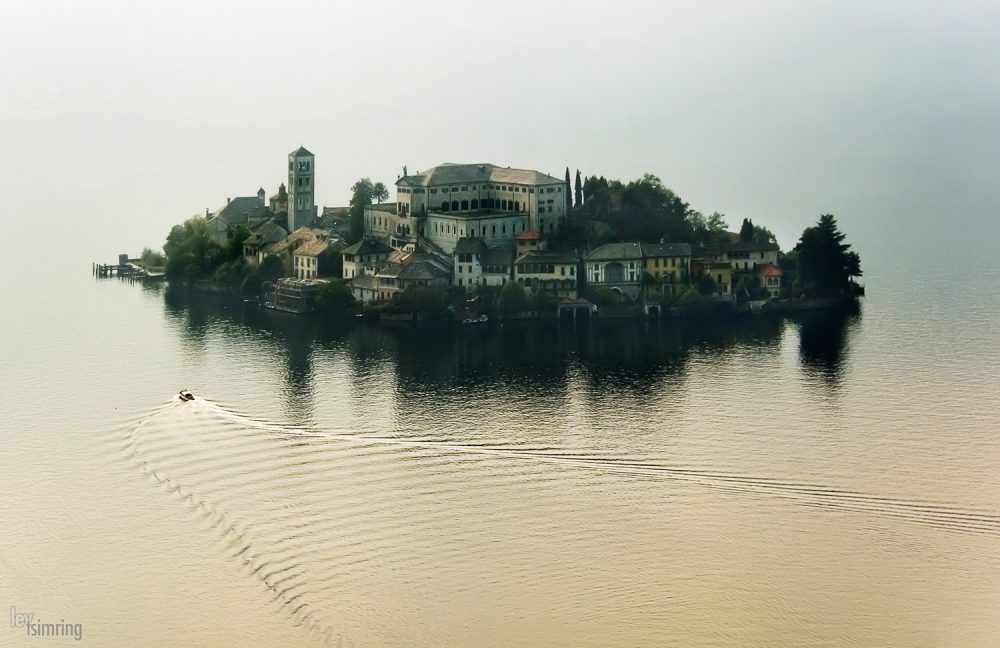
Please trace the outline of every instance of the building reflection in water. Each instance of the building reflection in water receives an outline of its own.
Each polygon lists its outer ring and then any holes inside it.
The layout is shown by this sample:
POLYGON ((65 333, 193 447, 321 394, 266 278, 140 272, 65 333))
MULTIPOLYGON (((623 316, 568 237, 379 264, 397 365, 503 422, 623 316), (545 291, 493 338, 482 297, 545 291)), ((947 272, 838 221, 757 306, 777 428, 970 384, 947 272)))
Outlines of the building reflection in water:
MULTIPOLYGON (((598 419, 609 409, 632 408, 638 420, 656 415, 684 385, 692 358, 697 355, 699 363, 728 361, 736 350, 778 355, 785 321, 777 317, 747 317, 717 322, 664 322, 606 321, 573 327, 554 322, 509 323, 499 329, 490 327, 383 325, 351 320, 333 320, 268 311, 220 299, 167 290, 165 299, 168 316, 177 322, 187 350, 204 353, 206 333, 217 322, 237 323, 236 335, 256 336, 272 354, 283 359, 281 399, 288 422, 295 424, 313 423, 317 396, 317 361, 327 382, 331 373, 344 379, 352 418, 358 421, 358 430, 383 429, 389 417, 396 433, 442 432, 446 422, 482 422, 517 415, 536 418, 542 424, 572 403, 598 419)), ((813 313, 795 318, 799 332, 799 357, 803 367, 834 387, 840 379, 850 329, 859 316, 855 311, 813 313)))

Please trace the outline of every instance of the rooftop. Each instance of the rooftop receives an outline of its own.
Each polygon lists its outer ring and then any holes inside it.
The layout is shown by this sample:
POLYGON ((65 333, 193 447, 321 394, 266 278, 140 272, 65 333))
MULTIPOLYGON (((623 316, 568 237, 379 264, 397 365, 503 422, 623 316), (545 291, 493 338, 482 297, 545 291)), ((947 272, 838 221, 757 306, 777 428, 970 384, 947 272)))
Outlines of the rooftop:
POLYGON ((463 237, 457 241, 454 249, 453 254, 479 254, 485 251, 486 246, 482 238, 475 237, 463 237))
POLYGON ((691 244, 685 243, 653 244, 646 243, 641 244, 643 255, 648 258, 676 257, 691 256, 692 252, 691 244))
POLYGON ((639 242, 615 242, 602 245, 592 251, 584 257, 588 261, 620 260, 625 259, 640 259, 642 256, 642 250, 639 242))
POLYGON ((452 163, 444 163, 421 173, 402 177, 396 182, 396 186, 413 187, 422 187, 487 182, 496 182, 526 185, 564 184, 564 180, 533 170, 498 167, 489 163, 458 164, 452 163))
POLYGON ((578 258, 571 255, 554 252, 544 252, 532 251, 522 255, 515 260, 515 265, 519 265, 531 263, 542 264, 574 264, 579 262, 578 258))
POLYGON ((773 243, 752 241, 737 242, 726 244, 722 247, 725 252, 754 252, 775 251, 779 251, 779 246, 773 243))
POLYGON ((314 154, 309 151, 302 146, 301 146, 289 154, 291 157, 314 156, 314 154))
POLYGON ((388 254, 392 252, 392 248, 379 240, 366 238, 344 249, 342 253, 355 255, 358 254, 388 254))

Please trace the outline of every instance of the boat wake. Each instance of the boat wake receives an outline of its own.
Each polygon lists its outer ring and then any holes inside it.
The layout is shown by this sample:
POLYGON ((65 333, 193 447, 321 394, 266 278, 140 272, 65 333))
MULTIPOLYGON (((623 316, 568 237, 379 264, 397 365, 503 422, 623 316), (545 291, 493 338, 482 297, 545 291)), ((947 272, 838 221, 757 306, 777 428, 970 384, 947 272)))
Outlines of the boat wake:
MULTIPOLYGON (((188 401, 176 398, 127 429, 121 445, 127 459, 204 520, 226 550, 301 626, 327 643, 350 636, 366 618, 373 627, 381 622, 352 593, 376 567, 394 563, 395 537, 410 532, 400 520, 405 513, 419 518, 419 524, 450 530, 456 514, 441 503, 451 498, 461 502, 471 462, 487 462, 493 486, 505 502, 519 498, 502 492, 507 483, 580 478, 625 479, 632 478, 678 480, 717 491, 776 498, 802 506, 901 521, 948 532, 1000 536, 1000 515, 938 502, 896 498, 792 480, 689 467, 640 458, 568 453, 560 448, 472 444, 428 439, 396 438, 278 424, 252 419, 200 398, 188 401), (411 502, 415 508, 401 513, 394 499, 411 502)), ((406 541, 419 546, 419 533, 406 541)), ((521 504, 508 503, 514 516, 521 504)))

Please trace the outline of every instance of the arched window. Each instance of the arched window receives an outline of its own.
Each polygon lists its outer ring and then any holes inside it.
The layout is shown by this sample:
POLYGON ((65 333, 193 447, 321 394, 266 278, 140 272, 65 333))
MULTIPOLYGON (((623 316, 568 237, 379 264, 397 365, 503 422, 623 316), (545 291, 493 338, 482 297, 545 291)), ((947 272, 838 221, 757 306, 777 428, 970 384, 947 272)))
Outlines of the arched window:
POLYGON ((467 200, 462 200, 461 203, 461 211, 468 211, 469 209, 469 201, 467 200))
POLYGON ((515 201, 514 204, 514 210, 515 212, 519 212, 520 210, 520 203, 519 201, 515 201))
POLYGON ((451 210, 454 211, 458 211, 459 209, 459 203, 457 200, 451 202, 451 210))
POLYGON ((502 199, 500 203, 501 209, 502 210, 507 210, 507 201, 506 199, 502 199))
POLYGON ((479 201, 476 199, 472 199, 471 202, 471 210, 475 210, 479 209, 479 201))
POLYGON ((448 201, 443 201, 441 204, 441 211, 445 212, 449 211, 449 205, 448 201))

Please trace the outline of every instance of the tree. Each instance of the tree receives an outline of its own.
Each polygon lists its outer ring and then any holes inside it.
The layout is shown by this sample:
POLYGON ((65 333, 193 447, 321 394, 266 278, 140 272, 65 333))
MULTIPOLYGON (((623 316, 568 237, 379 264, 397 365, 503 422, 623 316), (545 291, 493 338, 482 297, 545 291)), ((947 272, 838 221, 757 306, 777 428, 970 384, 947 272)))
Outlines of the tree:
POLYGON ((839 231, 835 217, 831 214, 823 214, 816 225, 805 230, 794 249, 797 254, 799 278, 806 293, 811 296, 820 297, 840 295, 849 290, 852 277, 862 277, 859 254, 850 250, 850 245, 843 242, 845 235, 839 231))
POLYGON ((739 238, 740 242, 750 242, 754 240, 754 227, 752 221, 744 217, 739 234, 739 238))
POLYGON ((199 216, 195 216, 172 228, 163 247, 166 258, 165 271, 168 279, 184 279, 191 282, 213 274, 219 265, 228 260, 226 252, 208 237, 207 221, 199 216))
POLYGON ((383 182, 375 182, 372 188, 371 198, 380 204, 389 198, 389 192, 383 182))
POLYGON ((148 247, 144 247, 140 256, 140 262, 143 268, 147 270, 160 269, 164 268, 167 259, 163 253, 155 251, 148 247))
POLYGON ((773 232, 764 226, 758 225, 753 225, 753 235, 752 237, 755 242, 763 244, 772 244, 777 245, 777 239, 773 232))
POLYGON ((230 260, 235 259, 242 258, 243 254, 243 242, 250 236, 250 232, 247 226, 240 224, 233 232, 232 238, 228 241, 227 250, 228 256, 230 260))
POLYGON ((700 279, 696 285, 696 290, 700 295, 707 296, 715 294, 717 290, 717 285, 710 275, 706 274, 700 279))
POLYGON ((688 220, 692 229, 693 238, 692 242, 704 246, 720 245, 726 242, 728 225, 723 214, 717 211, 706 218, 701 212, 691 210, 688 214, 688 220))
POLYGON ((374 196, 375 186, 368 177, 357 180, 351 187, 352 196, 349 203, 350 208, 349 212, 350 216, 351 232, 352 238, 359 239, 364 235, 364 212, 365 208, 371 205, 374 196))
POLYGON ((522 286, 518 283, 514 281, 510 281, 505 284, 501 290, 500 299, 500 309, 505 316, 511 316, 522 312, 527 309, 529 303, 528 298, 522 286))
POLYGON ((268 254, 262 261, 259 268, 260 275, 267 281, 274 281, 281 277, 284 273, 284 265, 280 257, 275 254, 268 254))
POLYGON ((321 309, 330 313, 341 313, 355 306, 356 302, 350 287, 345 280, 336 279, 325 283, 320 287, 317 296, 317 302, 321 309))
POLYGON ((583 186, 581 182, 581 174, 578 168, 576 172, 575 185, 575 206, 580 208, 583 204, 584 199, 583 196, 583 186))
POLYGON ((571 190, 570 173, 569 169, 570 168, 566 167, 565 174, 565 189, 566 205, 566 209, 567 215, 573 206, 573 202, 571 190))

